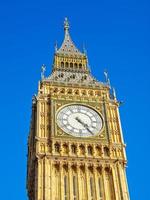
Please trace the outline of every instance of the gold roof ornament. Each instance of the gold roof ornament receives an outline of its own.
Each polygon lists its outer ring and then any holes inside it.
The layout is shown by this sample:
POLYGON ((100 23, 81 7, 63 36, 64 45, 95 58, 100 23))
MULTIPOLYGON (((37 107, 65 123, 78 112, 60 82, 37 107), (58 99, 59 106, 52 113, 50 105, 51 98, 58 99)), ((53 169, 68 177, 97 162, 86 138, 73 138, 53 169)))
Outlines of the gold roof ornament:
POLYGON ((43 64, 41 67, 41 79, 43 80, 45 77, 46 66, 43 64))
POLYGON ((67 30, 69 30, 69 22, 67 16, 64 21, 64 28, 65 32, 67 30))
POLYGON ((114 87, 112 88, 113 96, 114 100, 116 100, 116 91, 114 87))
POLYGON ((105 80, 108 85, 110 85, 110 80, 108 76, 108 72, 105 68, 104 72, 105 80))

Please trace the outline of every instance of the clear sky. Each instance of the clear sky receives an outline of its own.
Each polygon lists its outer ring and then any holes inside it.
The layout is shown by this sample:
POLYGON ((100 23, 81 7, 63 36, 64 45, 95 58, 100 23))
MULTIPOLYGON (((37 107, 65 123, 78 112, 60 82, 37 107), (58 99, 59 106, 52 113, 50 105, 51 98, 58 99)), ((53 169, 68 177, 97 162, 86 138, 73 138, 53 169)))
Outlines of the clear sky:
POLYGON ((7 200, 27 200, 26 189, 26 165, 27 141, 31 112, 31 99, 33 94, 37 92, 38 81, 40 80, 40 70, 43 63, 47 66, 46 74, 49 75, 53 60, 54 46, 55 40, 60 45, 63 39, 63 22, 65 15, 69 18, 71 29, 71 36, 78 48, 82 49, 83 43, 85 44, 88 54, 89 60, 93 75, 98 79, 102 81, 104 80, 103 72, 106 68, 109 72, 111 84, 116 88, 118 99, 125 102, 120 109, 125 142, 127 145, 128 166, 127 171, 131 200, 146 200, 150 199, 150 171, 149 167, 150 163, 150 133, 149 129, 150 121, 150 39, 150 4, 148 0, 96 0, 77 0, 73 1, 65 0, 46 0, 40 1, 36 0, 16 1, 0 0, 0 83, 1 93, 0 104, 1 108, 0 133, 1 138, 0 150, 1 154, 0 161, 0 199, 7 200))

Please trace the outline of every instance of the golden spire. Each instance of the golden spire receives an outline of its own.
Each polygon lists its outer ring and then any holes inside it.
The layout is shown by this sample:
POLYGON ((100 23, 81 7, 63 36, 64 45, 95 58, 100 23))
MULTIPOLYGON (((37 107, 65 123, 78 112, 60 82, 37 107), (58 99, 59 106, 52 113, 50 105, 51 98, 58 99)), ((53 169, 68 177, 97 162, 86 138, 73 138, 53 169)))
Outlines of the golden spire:
POLYGON ((70 36, 69 31, 69 26, 70 28, 69 23, 69 22, 67 18, 67 16, 64 21, 64 29, 65 33, 64 40, 61 46, 56 52, 56 53, 60 54, 58 53, 65 54, 83 56, 84 54, 80 52, 76 46, 74 44, 70 36))

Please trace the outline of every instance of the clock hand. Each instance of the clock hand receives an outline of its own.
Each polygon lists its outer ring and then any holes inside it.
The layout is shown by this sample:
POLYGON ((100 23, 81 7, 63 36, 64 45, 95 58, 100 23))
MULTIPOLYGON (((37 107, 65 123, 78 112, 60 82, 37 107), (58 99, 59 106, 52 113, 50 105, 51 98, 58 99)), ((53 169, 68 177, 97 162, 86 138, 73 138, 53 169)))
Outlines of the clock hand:
POLYGON ((86 129, 93 135, 94 135, 92 131, 87 127, 86 129))
POLYGON ((88 125, 83 122, 80 118, 76 117, 75 119, 86 128, 88 125))
POLYGON ((76 117, 75 119, 80 123, 93 135, 93 133, 89 128, 88 124, 84 123, 80 118, 76 117))

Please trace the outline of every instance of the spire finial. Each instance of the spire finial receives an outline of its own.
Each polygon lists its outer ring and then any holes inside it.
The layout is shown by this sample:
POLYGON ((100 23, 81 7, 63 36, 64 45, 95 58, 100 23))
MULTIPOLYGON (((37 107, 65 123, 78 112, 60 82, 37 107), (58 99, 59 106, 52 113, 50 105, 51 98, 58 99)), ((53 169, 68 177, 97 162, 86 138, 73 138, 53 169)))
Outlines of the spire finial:
POLYGON ((86 56, 87 55, 87 51, 85 47, 85 44, 83 42, 83 52, 86 56))
POLYGON ((116 91, 114 87, 112 88, 113 96, 114 100, 116 100, 116 91))
POLYGON ((55 43, 55 51, 56 53, 58 49, 57 44, 57 40, 55 43))
POLYGON ((108 82, 108 72, 105 68, 104 73, 104 74, 106 82, 108 82))
POLYGON ((64 29, 65 31, 69 30, 69 22, 67 17, 65 17, 64 24, 64 29))
POLYGON ((105 68, 104 72, 105 78, 107 84, 110 85, 110 80, 108 76, 108 72, 105 68))
POLYGON ((44 74, 46 70, 46 66, 43 64, 41 67, 41 79, 44 79, 45 75, 44 77, 44 74))

